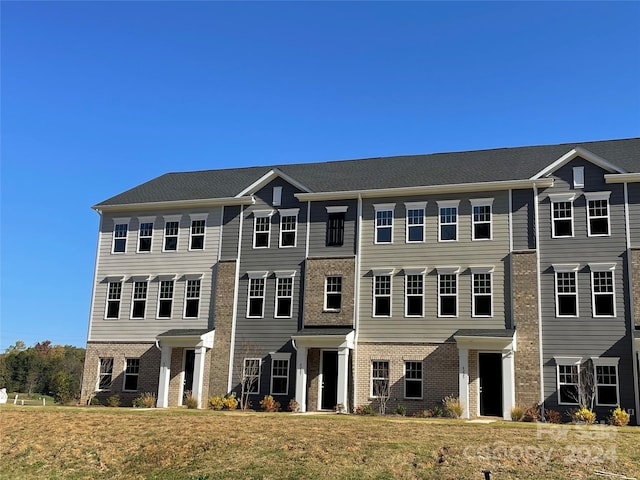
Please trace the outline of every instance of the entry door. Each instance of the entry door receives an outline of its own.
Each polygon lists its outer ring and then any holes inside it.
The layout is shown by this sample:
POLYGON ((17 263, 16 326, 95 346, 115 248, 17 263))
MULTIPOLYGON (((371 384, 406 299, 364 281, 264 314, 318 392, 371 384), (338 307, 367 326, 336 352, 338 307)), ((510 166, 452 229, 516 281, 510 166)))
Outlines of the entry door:
POLYGON ((184 368, 183 395, 183 404, 186 397, 192 391, 193 387, 193 382, 195 359, 195 350, 191 349, 185 351, 184 368))
POLYGON ((322 382, 321 405, 321 409, 326 410, 333 410, 337 403, 337 386, 338 364, 338 355, 337 351, 322 351, 322 382))
POLYGON ((503 413, 502 400, 502 354, 498 353, 479 353, 479 373, 480 395, 480 416, 498 416, 502 417, 503 413))

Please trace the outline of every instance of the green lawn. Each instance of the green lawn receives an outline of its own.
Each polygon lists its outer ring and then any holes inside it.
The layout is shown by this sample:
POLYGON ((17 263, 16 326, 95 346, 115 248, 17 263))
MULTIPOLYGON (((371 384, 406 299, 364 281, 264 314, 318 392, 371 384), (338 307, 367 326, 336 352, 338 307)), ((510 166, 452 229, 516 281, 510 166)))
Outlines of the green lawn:
POLYGON ((345 415, 306 415, 199 411, 179 409, 160 410, 96 407, 23 407, 8 405, 0 408, 2 439, 0 450, 2 478, 35 479, 237 479, 484 479, 482 469, 491 469, 493 479, 604 479, 599 471, 640 479, 640 427, 589 427, 567 425, 559 426, 504 422, 484 424, 444 419, 418 419, 399 417, 368 417, 345 415))

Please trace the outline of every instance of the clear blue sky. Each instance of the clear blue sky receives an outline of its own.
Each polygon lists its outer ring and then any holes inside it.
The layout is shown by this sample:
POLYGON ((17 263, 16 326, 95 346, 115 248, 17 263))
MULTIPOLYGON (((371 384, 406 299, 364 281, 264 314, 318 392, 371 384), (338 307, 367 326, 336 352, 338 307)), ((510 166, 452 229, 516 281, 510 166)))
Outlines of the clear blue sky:
POLYGON ((99 217, 89 206, 166 172, 281 163, 303 162, 631 137, 640 136, 640 3, 568 3, 294 2, 275 3, 157 2, 1 2, 1 13, 2 252, 0 350, 20 339, 31 345, 46 338, 57 344, 84 346, 86 339, 99 217))

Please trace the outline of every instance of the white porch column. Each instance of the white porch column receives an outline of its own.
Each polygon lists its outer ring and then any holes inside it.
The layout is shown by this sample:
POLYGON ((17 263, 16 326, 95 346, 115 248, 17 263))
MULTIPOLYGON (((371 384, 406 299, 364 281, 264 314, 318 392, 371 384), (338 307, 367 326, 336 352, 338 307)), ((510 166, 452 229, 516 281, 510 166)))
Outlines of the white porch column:
POLYGON ((202 407, 202 402, 203 380, 205 364, 206 348, 202 346, 195 349, 193 380, 192 393, 197 400, 197 407, 198 409, 202 407))
POLYGON ((297 346, 296 363, 296 378, 295 399, 299 406, 301 412, 306 412, 307 376, 307 354, 308 350, 307 347, 301 346, 297 346))
POLYGON ((338 367, 337 390, 337 403, 343 405, 345 412, 349 412, 348 397, 348 384, 349 362, 348 363, 349 355, 349 347, 343 347, 338 350, 338 367))
POLYGON ((470 419, 469 402, 469 376, 468 359, 469 353, 468 349, 459 349, 459 399, 463 408, 462 418, 470 419))
POLYGON ((161 356, 157 399, 156 406, 159 408, 167 408, 168 406, 169 383, 170 379, 170 369, 172 348, 164 345, 161 348, 161 356))
POLYGON ((502 385, 503 407, 503 420, 511 420, 511 410, 515 404, 515 391, 514 384, 515 386, 514 352, 510 348, 509 350, 504 350, 502 354, 502 385))

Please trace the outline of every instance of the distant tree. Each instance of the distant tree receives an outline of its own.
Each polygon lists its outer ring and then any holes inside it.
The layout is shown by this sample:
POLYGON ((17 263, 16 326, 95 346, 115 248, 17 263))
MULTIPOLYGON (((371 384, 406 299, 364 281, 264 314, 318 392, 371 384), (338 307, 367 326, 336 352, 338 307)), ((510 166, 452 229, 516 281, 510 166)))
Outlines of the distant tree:
POLYGON ((14 345, 10 345, 5 351, 7 353, 18 352, 26 350, 27 348, 26 344, 21 340, 17 340, 14 345))

